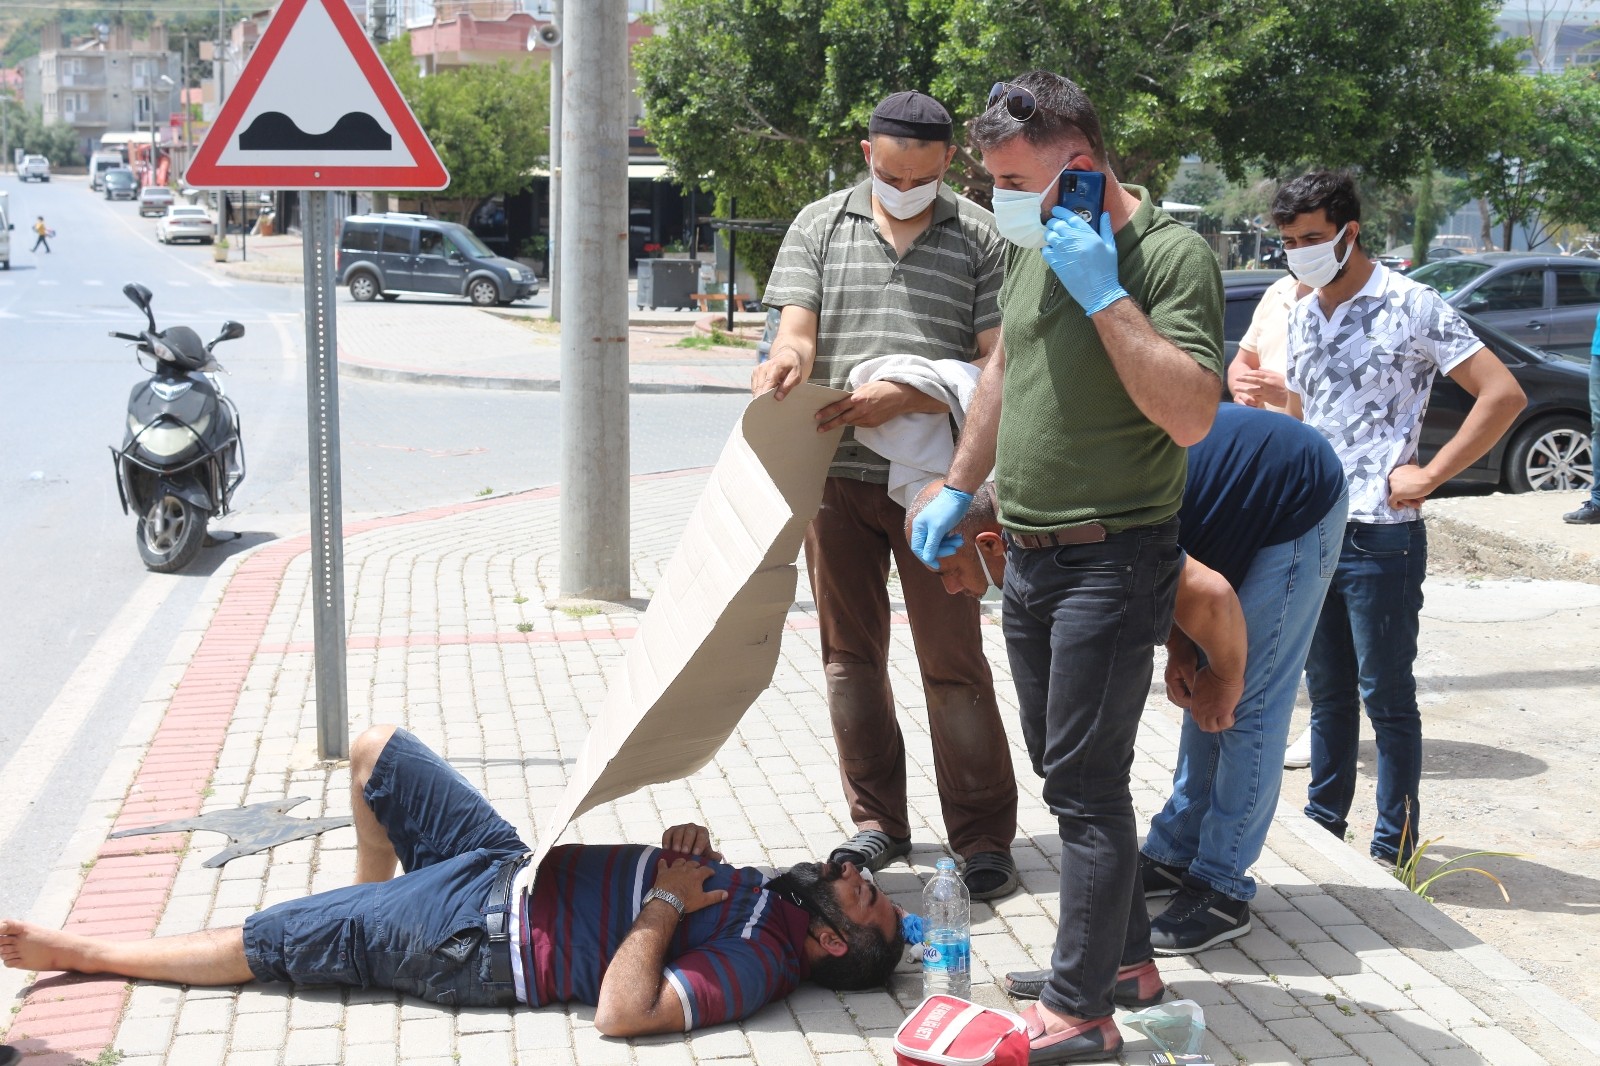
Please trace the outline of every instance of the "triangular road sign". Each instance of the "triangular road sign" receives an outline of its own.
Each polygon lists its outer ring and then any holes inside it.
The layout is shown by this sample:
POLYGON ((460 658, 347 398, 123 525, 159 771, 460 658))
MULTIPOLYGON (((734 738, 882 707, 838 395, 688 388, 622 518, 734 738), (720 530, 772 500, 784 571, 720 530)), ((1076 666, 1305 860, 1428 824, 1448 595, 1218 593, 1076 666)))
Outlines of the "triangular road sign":
POLYGON ((195 188, 430 190, 446 188, 450 177, 345 0, 283 0, 186 172, 185 182, 195 188))

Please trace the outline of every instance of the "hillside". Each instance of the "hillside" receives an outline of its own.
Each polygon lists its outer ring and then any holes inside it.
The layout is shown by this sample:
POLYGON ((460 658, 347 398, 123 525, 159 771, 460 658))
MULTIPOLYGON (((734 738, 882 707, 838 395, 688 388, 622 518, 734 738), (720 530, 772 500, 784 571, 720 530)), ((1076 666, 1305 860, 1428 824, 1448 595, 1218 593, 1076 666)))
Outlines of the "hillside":
MULTIPOLYGON (((53 19, 60 22, 64 39, 90 34, 96 26, 109 26, 120 18, 140 37, 153 21, 164 22, 174 36, 187 30, 194 38, 214 36, 218 22, 218 3, 213 0, 159 0, 120 3, 90 0, 0 0, 0 66, 13 66, 38 51, 40 28, 53 19)), ((255 3, 245 3, 229 0, 221 7, 230 21, 264 6, 270 6, 271 0, 255 3)))

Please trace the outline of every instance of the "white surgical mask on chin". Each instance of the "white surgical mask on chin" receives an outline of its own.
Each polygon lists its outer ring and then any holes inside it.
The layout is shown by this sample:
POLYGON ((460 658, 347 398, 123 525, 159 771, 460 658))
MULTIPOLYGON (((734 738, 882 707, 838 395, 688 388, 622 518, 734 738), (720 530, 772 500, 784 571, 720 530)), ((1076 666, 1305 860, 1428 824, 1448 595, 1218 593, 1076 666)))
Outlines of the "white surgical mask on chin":
POLYGON ((1285 253, 1289 270, 1303 283, 1315 289, 1320 289, 1333 281, 1347 262, 1355 246, 1354 240, 1347 246, 1342 258, 1337 255, 1336 246, 1349 228, 1346 223, 1331 241, 1311 246, 1289 249, 1285 253))
POLYGON ((994 188, 992 195, 992 208, 998 230, 1003 238, 1022 248, 1041 249, 1045 246, 1046 232, 1041 216, 1044 192, 1032 193, 1016 190, 994 188))
POLYGON ((977 552, 980 563, 984 571, 990 587, 1003 592, 1003 579, 997 580, 988 563, 987 558, 983 550, 975 545, 974 547, 977 552))
POLYGON ((941 178, 914 187, 909 190, 901 190, 881 180, 874 174, 872 178, 873 193, 884 210, 894 217, 903 220, 915 217, 927 209, 936 200, 941 178))

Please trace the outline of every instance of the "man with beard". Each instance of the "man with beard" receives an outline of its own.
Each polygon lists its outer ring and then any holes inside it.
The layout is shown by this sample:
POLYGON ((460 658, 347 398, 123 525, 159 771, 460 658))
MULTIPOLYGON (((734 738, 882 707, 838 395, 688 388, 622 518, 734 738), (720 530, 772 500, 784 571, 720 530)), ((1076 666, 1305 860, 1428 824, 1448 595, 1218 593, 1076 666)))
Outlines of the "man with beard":
POLYGON ((535 872, 515 830, 449 765, 405 730, 384 726, 368 729, 351 746, 352 807, 358 842, 355 885, 267 908, 237 927, 138 941, 119 941, 59 932, 9 919, 0 921, 0 961, 14 969, 101 973, 190 985, 239 985, 253 981, 391 988, 446 1006, 536 1006, 573 1000, 595 1006, 594 1026, 604 1035, 622 1037, 694 1029, 743 1018, 792 991, 806 977, 834 990, 860 990, 885 984, 903 954, 902 913, 854 864, 804 863, 771 880, 757 869, 724 864, 704 827, 688 824, 667 829, 660 848, 636 845, 568 845, 552 849, 535 872))

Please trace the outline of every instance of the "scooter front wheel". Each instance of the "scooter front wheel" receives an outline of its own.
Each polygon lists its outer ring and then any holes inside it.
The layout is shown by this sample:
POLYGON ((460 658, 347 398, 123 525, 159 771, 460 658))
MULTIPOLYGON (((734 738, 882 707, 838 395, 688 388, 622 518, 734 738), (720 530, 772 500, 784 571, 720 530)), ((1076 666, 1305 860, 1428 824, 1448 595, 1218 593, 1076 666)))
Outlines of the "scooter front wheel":
POLYGON ((164 573, 176 572, 184 568, 197 556, 204 541, 208 512, 175 495, 168 494, 158 497, 139 519, 136 528, 136 543, 142 559, 149 570, 164 573))

